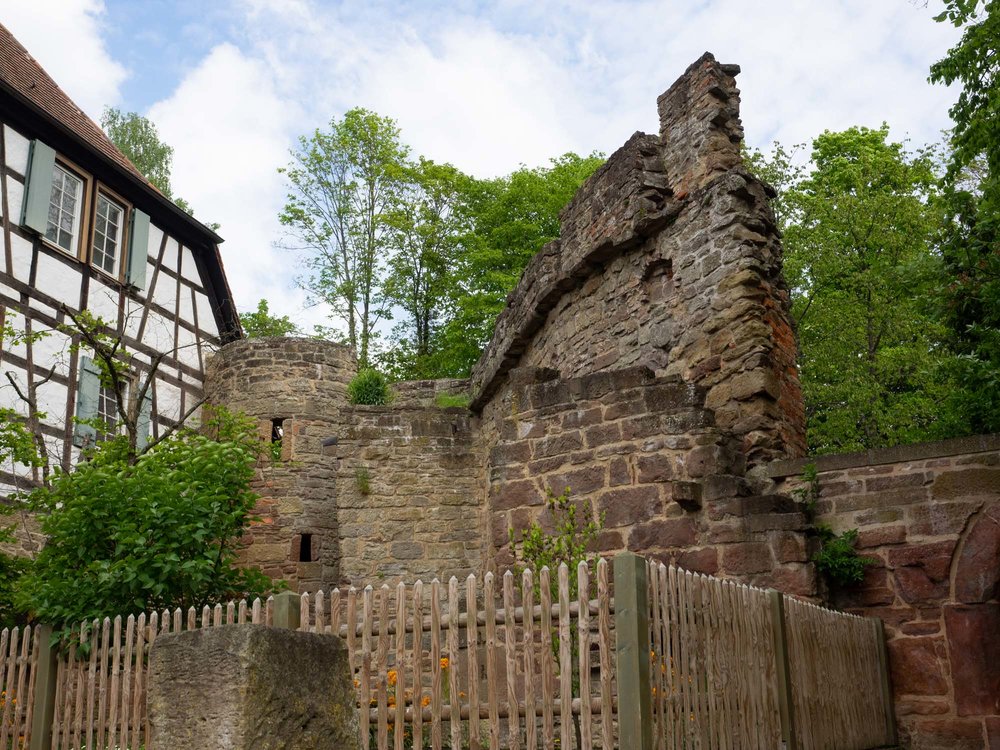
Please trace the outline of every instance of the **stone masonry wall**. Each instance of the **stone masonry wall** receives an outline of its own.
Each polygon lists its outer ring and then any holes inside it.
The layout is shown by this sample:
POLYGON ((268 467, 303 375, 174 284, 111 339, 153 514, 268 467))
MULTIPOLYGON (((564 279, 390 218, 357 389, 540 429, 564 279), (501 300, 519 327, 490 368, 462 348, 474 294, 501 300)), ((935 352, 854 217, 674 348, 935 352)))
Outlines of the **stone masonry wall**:
MULTIPOLYGON (((859 552, 874 561, 860 587, 830 593, 833 604, 861 614, 878 617, 886 623, 896 713, 904 739, 917 749, 1000 748, 1000 435, 907 446, 861 454, 821 457, 815 461, 820 472, 817 520, 839 532, 857 528, 859 552)), ((783 491, 797 487, 803 461, 776 463, 769 469, 783 491)))
POLYGON ((209 362, 210 399, 260 419, 262 437, 268 440, 278 419, 281 427, 281 461, 262 468, 255 490, 261 495, 256 510, 261 519, 247 536, 243 559, 303 591, 351 583, 368 583, 405 574, 440 575, 442 570, 465 574, 481 566, 481 506, 476 492, 481 462, 473 458, 468 412, 464 409, 442 409, 434 405, 435 393, 462 391, 466 381, 424 381, 396 385, 396 401, 389 407, 353 406, 347 402, 346 387, 357 371, 352 350, 342 346, 312 339, 241 340, 223 347, 209 362), (358 470, 367 472, 369 493, 360 493, 358 470))
POLYGON ((561 215, 561 238, 547 245, 530 263, 497 323, 495 335, 472 373, 473 409, 483 409, 513 367, 532 366, 551 368, 569 377, 639 365, 705 388, 707 406, 714 411, 718 426, 736 436, 751 469, 773 459, 802 455, 804 451, 804 415, 795 362, 796 344, 788 312, 788 295, 780 274, 780 242, 768 200, 768 188, 745 171, 738 156, 742 130, 738 116, 737 66, 721 65, 706 53, 660 99, 661 136, 635 134, 584 185, 561 215))
POLYGON ((524 367, 511 371, 508 387, 484 410, 482 432, 498 436, 489 454, 488 503, 494 567, 501 570, 512 562, 508 530, 519 530, 538 520, 544 526, 549 520, 544 501, 547 491, 557 495, 569 488, 584 517, 604 519, 599 545, 601 553, 630 549, 701 572, 727 576, 808 596, 816 592, 812 566, 807 563, 804 516, 788 497, 752 495, 744 475, 745 461, 737 440, 718 428, 713 413, 704 407, 705 391, 676 377, 657 377, 646 367, 637 367, 564 379, 551 370, 524 367))

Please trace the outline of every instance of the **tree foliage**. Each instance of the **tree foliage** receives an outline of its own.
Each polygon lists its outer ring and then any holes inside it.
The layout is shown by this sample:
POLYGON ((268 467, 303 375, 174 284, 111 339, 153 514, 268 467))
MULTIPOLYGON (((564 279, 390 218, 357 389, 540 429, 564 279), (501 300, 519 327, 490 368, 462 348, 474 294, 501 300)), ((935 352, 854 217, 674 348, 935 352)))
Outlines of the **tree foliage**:
POLYGON ((347 326, 346 341, 355 349, 360 365, 367 366, 377 324, 389 316, 392 301, 385 290, 386 264, 390 249, 390 232, 386 217, 400 208, 405 182, 407 148, 402 144, 395 121, 361 108, 354 108, 341 119, 332 119, 327 131, 316 130, 310 138, 302 137, 289 165, 279 171, 286 176, 288 191, 285 205, 279 217, 288 232, 293 247, 303 252, 308 274, 298 281, 315 301, 326 303, 347 326))
POLYGON ((951 151, 942 204, 944 220, 939 241, 947 274, 942 285, 941 299, 957 356, 953 369, 960 386, 948 399, 972 432, 1000 432, 1000 57, 1000 4, 973 0, 945 0, 945 10, 936 19, 964 28, 961 41, 931 68, 931 81, 962 86, 957 101, 950 111, 955 124, 951 137, 951 151))
MULTIPOLYGON (((142 116, 135 112, 125 112, 113 107, 105 107, 100 122, 102 128, 111 141, 160 192, 188 214, 194 216, 194 211, 185 199, 173 195, 171 183, 172 162, 174 151, 173 147, 160 140, 159 132, 155 124, 148 118, 142 116)), ((214 231, 218 231, 220 224, 212 222, 206 225, 214 231)))
POLYGON ((167 607, 187 607, 264 594, 273 585, 258 569, 235 567, 239 542, 251 522, 256 497, 249 486, 262 451, 256 423, 217 408, 200 433, 183 428, 132 462, 126 439, 118 438, 100 443, 89 458, 67 473, 57 471, 51 487, 36 491, 31 499, 48 540, 33 566, 18 584, 18 602, 40 621, 67 623, 115 614, 167 607))
POLYGON ((825 132, 813 141, 809 170, 796 165, 779 143, 771 159, 751 158, 750 166, 780 186, 777 204, 785 236, 785 273, 792 289, 792 313, 797 323, 800 343, 800 372, 807 409, 809 445, 814 452, 859 450, 938 437, 958 428, 940 419, 940 406, 948 392, 946 330, 936 316, 931 299, 941 268, 932 245, 939 219, 935 209, 937 178, 931 153, 923 149, 911 154, 902 144, 889 141, 887 126, 879 129, 853 128, 837 133, 825 132))
POLYGON ((174 149, 160 139, 158 130, 151 120, 134 112, 124 112, 114 107, 105 107, 101 117, 101 126, 110 139, 118 148, 155 187, 168 198, 172 198, 172 191, 170 181, 174 149))
POLYGON ((240 313, 239 318, 245 335, 249 338, 262 338, 291 336, 298 333, 297 326, 286 316, 280 316, 272 315, 269 310, 269 305, 266 299, 260 299, 255 311, 240 313))

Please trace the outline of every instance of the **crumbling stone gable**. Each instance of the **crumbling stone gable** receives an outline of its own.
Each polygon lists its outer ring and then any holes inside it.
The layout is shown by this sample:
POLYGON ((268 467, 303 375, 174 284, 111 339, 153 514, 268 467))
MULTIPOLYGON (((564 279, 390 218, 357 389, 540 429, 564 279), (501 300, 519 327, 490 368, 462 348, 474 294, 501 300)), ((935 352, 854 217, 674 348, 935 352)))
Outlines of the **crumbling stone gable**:
POLYGON ((778 458, 804 454, 804 414, 795 361, 796 345, 788 310, 788 294, 781 277, 780 243, 766 187, 744 170, 738 153, 742 130, 738 114, 737 66, 721 65, 706 53, 660 98, 661 136, 636 134, 587 181, 561 215, 561 238, 545 247, 530 263, 498 321, 495 335, 472 374, 473 409, 484 409, 514 366, 546 366, 567 377, 640 365, 706 388, 706 406, 715 411, 719 427, 739 437, 750 468, 778 458))

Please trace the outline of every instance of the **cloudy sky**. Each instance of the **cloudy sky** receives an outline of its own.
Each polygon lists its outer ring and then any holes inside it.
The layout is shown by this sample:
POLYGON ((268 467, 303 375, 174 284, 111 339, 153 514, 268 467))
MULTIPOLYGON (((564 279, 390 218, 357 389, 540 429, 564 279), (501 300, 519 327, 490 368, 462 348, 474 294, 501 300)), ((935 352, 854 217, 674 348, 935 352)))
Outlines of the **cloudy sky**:
POLYGON ((824 130, 889 122, 895 136, 921 143, 938 140, 956 92, 926 83, 928 67, 958 38, 955 29, 932 21, 939 0, 638 0, 632 2, 577 0, 357 0, 0 0, 0 18, 78 104, 96 120, 106 104, 151 117, 174 150, 173 191, 189 201, 200 219, 222 223, 223 255, 239 309, 251 309, 262 296, 304 326, 323 321, 323 311, 307 308, 294 283, 296 258, 273 246, 282 233, 276 218, 285 194, 279 173, 296 139, 358 104, 395 118, 414 152, 484 177, 506 173, 523 163, 534 167, 563 152, 612 151, 636 130, 657 131, 655 98, 704 50, 742 67, 743 123, 751 146, 804 142, 824 130))

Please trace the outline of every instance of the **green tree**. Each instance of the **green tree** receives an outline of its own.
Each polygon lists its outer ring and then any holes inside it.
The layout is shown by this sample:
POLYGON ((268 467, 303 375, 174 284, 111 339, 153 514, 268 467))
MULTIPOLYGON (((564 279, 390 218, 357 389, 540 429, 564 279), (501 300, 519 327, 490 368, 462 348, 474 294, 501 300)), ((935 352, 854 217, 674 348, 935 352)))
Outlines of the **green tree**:
POLYGON ((268 300, 260 299, 256 311, 240 313, 239 318, 245 334, 249 338, 285 337, 297 334, 298 330, 295 324, 286 316, 276 316, 270 314, 268 300))
POLYGON ((438 376, 466 376, 492 336, 495 320, 506 304, 507 295, 514 289, 526 265, 545 243, 558 237, 560 231, 559 214, 587 178, 604 163, 603 155, 595 153, 585 157, 568 153, 551 161, 549 166, 538 168, 523 167, 507 176, 490 180, 468 180, 463 183, 460 211, 467 226, 450 279, 449 291, 444 304, 447 320, 439 330, 435 343, 438 376))
POLYGON ((57 472, 51 486, 33 493, 32 506, 41 513, 42 528, 48 539, 30 572, 22 577, 17 588, 17 602, 39 620, 56 623, 69 623, 121 613, 180 606, 187 607, 264 594, 273 584, 259 570, 236 567, 239 543, 251 520, 256 497, 249 486, 263 451, 255 421, 215 409, 200 433, 183 428, 133 462, 127 440, 121 437, 100 443, 88 459, 67 473, 57 472))
POLYGON ((404 312, 393 332, 393 346, 379 356, 380 362, 395 379, 411 379, 435 377, 442 367, 434 349, 435 338, 445 312, 444 308, 452 281, 451 275, 466 226, 461 210, 463 188, 470 180, 451 165, 437 163, 421 158, 406 168, 403 194, 398 204, 386 219, 392 251, 386 283, 386 296, 404 312))
POLYGON ((785 274, 792 288, 792 308, 800 339, 800 372, 806 402, 810 450, 816 452, 859 450, 937 437, 955 429, 952 421, 941 419, 941 404, 949 388, 943 369, 949 358, 945 331, 927 301, 941 267, 932 244, 938 218, 933 206, 937 182, 932 155, 925 150, 912 153, 888 139, 888 129, 852 128, 839 133, 826 132, 813 141, 811 171, 800 175, 783 150, 767 163, 786 177, 780 203, 785 237, 785 274))
MULTIPOLYGON (((183 198, 174 196, 170 182, 174 149, 160 139, 155 123, 135 112, 124 112, 114 107, 105 107, 101 117, 101 126, 111 141, 158 190, 188 214, 194 216, 194 211, 183 198)), ((205 225, 214 231, 218 231, 220 224, 212 222, 205 225)))
POLYGON ((941 238, 941 251, 947 272, 940 297, 946 322, 953 334, 953 345, 960 355, 953 368, 961 386, 950 397, 973 432, 1000 432, 1000 57, 1000 4, 973 0, 944 0, 945 9, 935 20, 964 28, 961 41, 931 68, 931 82, 961 85, 958 100, 950 110, 954 123, 943 204, 945 218, 941 238))
POLYGON ((313 299, 330 305, 336 317, 347 325, 346 341, 355 349, 360 365, 367 366, 378 322, 390 316, 392 301, 385 291, 386 264, 392 248, 387 216, 398 208, 405 185, 407 147, 401 144, 399 130, 394 121, 358 107, 347 112, 342 120, 332 119, 327 132, 316 130, 310 138, 302 137, 289 165, 279 170, 286 177, 288 189, 285 206, 278 217, 288 232, 291 247, 304 252, 308 275, 298 281, 313 299))
POLYGON ((173 198, 170 181, 174 148, 160 140, 158 130, 153 122, 135 112, 124 112, 114 107, 105 107, 101 117, 101 126, 110 139, 118 148, 155 187, 168 198, 173 198))

